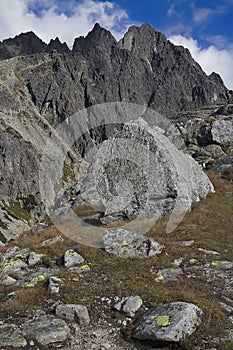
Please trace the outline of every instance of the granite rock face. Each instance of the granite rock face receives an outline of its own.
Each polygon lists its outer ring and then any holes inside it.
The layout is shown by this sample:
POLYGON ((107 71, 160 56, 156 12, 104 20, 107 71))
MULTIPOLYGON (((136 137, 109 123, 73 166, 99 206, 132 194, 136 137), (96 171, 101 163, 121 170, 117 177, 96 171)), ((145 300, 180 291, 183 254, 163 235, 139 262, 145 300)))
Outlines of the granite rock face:
POLYGON ((189 156, 181 151, 164 135, 163 130, 157 127, 150 127, 145 120, 139 119, 126 124, 116 138, 103 142, 100 147, 88 170, 88 175, 81 184, 80 190, 81 195, 85 202, 90 203, 94 199, 102 203, 104 210, 101 222, 106 223, 122 219, 126 219, 131 220, 137 218, 157 218, 172 211, 179 215, 188 211, 191 207, 192 201, 198 201, 200 197, 204 197, 209 192, 214 190, 212 184, 199 165, 189 156))

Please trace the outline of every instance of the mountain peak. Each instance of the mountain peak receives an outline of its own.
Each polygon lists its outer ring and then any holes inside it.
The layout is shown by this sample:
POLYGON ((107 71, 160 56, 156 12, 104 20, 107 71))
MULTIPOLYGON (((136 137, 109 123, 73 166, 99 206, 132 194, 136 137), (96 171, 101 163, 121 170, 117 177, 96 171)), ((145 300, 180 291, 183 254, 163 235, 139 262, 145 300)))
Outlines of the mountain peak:
POLYGON ((110 31, 100 26, 99 23, 96 23, 93 28, 87 35, 85 38, 82 36, 78 38, 76 38, 73 47, 73 51, 77 51, 83 53, 87 50, 94 49, 97 47, 100 48, 105 51, 109 51, 110 50, 112 46, 116 46, 117 42, 113 35, 112 35, 110 31))
POLYGON ((70 50, 67 45, 66 43, 61 43, 60 39, 57 36, 55 39, 51 39, 46 49, 47 52, 52 52, 50 51, 55 50, 60 53, 65 53, 70 52, 70 50))
POLYGON ((17 52, 16 53, 24 55, 25 54, 31 54, 38 53, 44 50, 46 46, 46 45, 33 31, 29 31, 29 32, 19 34, 13 38, 10 38, 3 41, 4 45, 16 47, 12 50, 17 52))
POLYGON ((140 56, 148 56, 151 51, 157 51, 160 46, 164 46, 164 44, 167 40, 164 34, 155 30, 150 24, 144 22, 140 27, 134 26, 129 27, 128 30, 123 37, 118 43, 121 48, 129 50, 134 52, 140 56))

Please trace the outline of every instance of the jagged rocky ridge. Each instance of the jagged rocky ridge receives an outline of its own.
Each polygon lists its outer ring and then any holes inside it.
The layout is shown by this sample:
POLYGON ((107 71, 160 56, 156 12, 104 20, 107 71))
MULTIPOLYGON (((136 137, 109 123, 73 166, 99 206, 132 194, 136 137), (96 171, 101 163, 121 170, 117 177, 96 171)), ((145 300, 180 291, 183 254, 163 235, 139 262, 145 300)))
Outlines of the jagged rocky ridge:
MULTIPOLYGON (((156 31, 147 23, 139 27, 132 26, 118 43, 110 32, 96 24, 92 31, 85 38, 81 37, 75 40, 72 50, 56 38, 47 45, 32 32, 26 33, 0 43, 0 73, 1 83, 0 87, 1 149, 1 184, 0 188, 2 205, 1 224, 2 235, 6 238, 10 220, 15 235, 23 228, 19 225, 24 220, 25 225, 39 220, 44 212, 38 186, 38 165, 48 137, 60 123, 78 111, 104 102, 129 102, 145 106, 161 113, 165 116, 179 122, 179 113, 192 110, 199 110, 207 106, 212 105, 209 115, 218 112, 218 105, 225 105, 232 102, 232 92, 225 87, 220 77, 214 72, 208 77, 192 58, 188 50, 170 43, 163 34, 156 31)), ((81 178, 79 163, 87 148, 92 144, 100 143, 114 133, 111 128, 103 126, 94 130, 88 130, 76 143, 77 148, 67 157, 62 182, 67 190, 81 178)), ((210 135, 213 121, 208 121, 208 127, 201 125, 199 130, 195 131, 192 142, 187 141, 188 145, 203 146, 196 135, 210 135)), ((216 144, 221 147, 221 141, 206 137, 205 146, 216 144)), ((183 135, 187 129, 182 118, 183 135)), ((195 119, 195 115, 190 115, 190 119, 195 119)), ((225 154, 226 148, 222 151, 226 157, 230 156, 225 154)), ((75 189, 72 195, 76 195, 75 189)), ((227 119, 232 120, 230 115, 227 119)))

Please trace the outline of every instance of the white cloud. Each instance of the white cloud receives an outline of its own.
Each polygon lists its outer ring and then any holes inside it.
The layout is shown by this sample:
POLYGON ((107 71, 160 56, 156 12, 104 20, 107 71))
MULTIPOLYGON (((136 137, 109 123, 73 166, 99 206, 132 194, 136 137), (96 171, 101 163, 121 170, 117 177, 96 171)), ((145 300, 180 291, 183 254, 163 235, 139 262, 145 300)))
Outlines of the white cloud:
POLYGON ((176 45, 181 45, 189 49, 193 57, 201 66, 204 71, 208 74, 212 73, 213 71, 220 74, 225 84, 229 89, 233 89, 233 51, 231 47, 229 50, 225 49, 218 49, 216 46, 212 45, 205 49, 204 49, 199 46, 197 41, 192 38, 187 38, 181 35, 174 35, 168 39, 176 45))
POLYGON ((106 1, 96 0, 83 0, 78 2, 73 0, 68 0, 63 3, 57 0, 38 1, 36 0, 0 0, 0 40, 10 37, 13 37, 17 34, 28 31, 33 31, 41 38, 47 42, 52 38, 59 37, 61 41, 65 41, 71 46, 75 37, 82 35, 86 35, 91 29, 96 21, 104 27, 110 30, 118 38, 122 35, 129 25, 127 12, 114 3, 106 1), (39 14, 35 12, 35 9, 39 10, 39 14), (65 9, 69 9, 69 14, 65 9))
POLYGON ((214 12, 211 9, 207 8, 195 8, 193 11, 193 16, 194 22, 199 23, 201 23, 207 21, 208 17, 214 12))
POLYGON ((223 13, 227 11, 227 7, 222 5, 218 5, 213 8, 206 8, 196 7, 194 3, 192 3, 190 7, 191 7, 193 15, 193 19, 195 23, 200 24, 207 21, 209 17, 223 13))

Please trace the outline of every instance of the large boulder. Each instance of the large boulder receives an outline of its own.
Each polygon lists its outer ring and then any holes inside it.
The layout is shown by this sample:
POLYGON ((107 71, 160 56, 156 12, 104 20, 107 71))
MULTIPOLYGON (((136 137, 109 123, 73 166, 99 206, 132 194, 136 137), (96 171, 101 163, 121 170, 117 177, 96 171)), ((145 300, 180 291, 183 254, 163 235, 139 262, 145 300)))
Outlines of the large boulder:
POLYGON ((197 328, 200 325, 203 313, 197 306, 191 303, 181 302, 172 302, 150 309, 146 312, 136 321, 136 325, 134 329, 132 334, 134 338, 141 340, 161 341, 174 342, 178 342, 187 336, 190 336, 197 328))
POLYGON ((35 340, 39 343, 43 345, 47 345, 52 343, 64 341, 68 336, 70 332, 70 329, 64 320, 62 320, 51 315, 42 316, 37 318, 33 320, 29 320, 22 325, 22 329, 23 333, 28 340, 35 340))
POLYGON ((211 133, 212 135, 213 141, 223 146, 228 146, 233 144, 233 118, 231 115, 230 117, 226 117, 223 119, 217 120, 213 122, 212 127, 211 133))
POLYGON ((87 176, 81 185, 81 195, 84 201, 90 203, 101 203, 104 209, 102 223, 108 223, 115 220, 124 219, 131 220, 137 218, 157 218, 172 211, 178 215, 187 212, 191 207, 192 202, 198 200, 209 192, 214 191, 213 186, 209 179, 198 164, 188 155, 179 150, 169 138, 165 136, 164 131, 159 127, 150 126, 143 118, 125 123, 122 129, 115 137, 105 141, 100 145, 89 168, 87 176))

